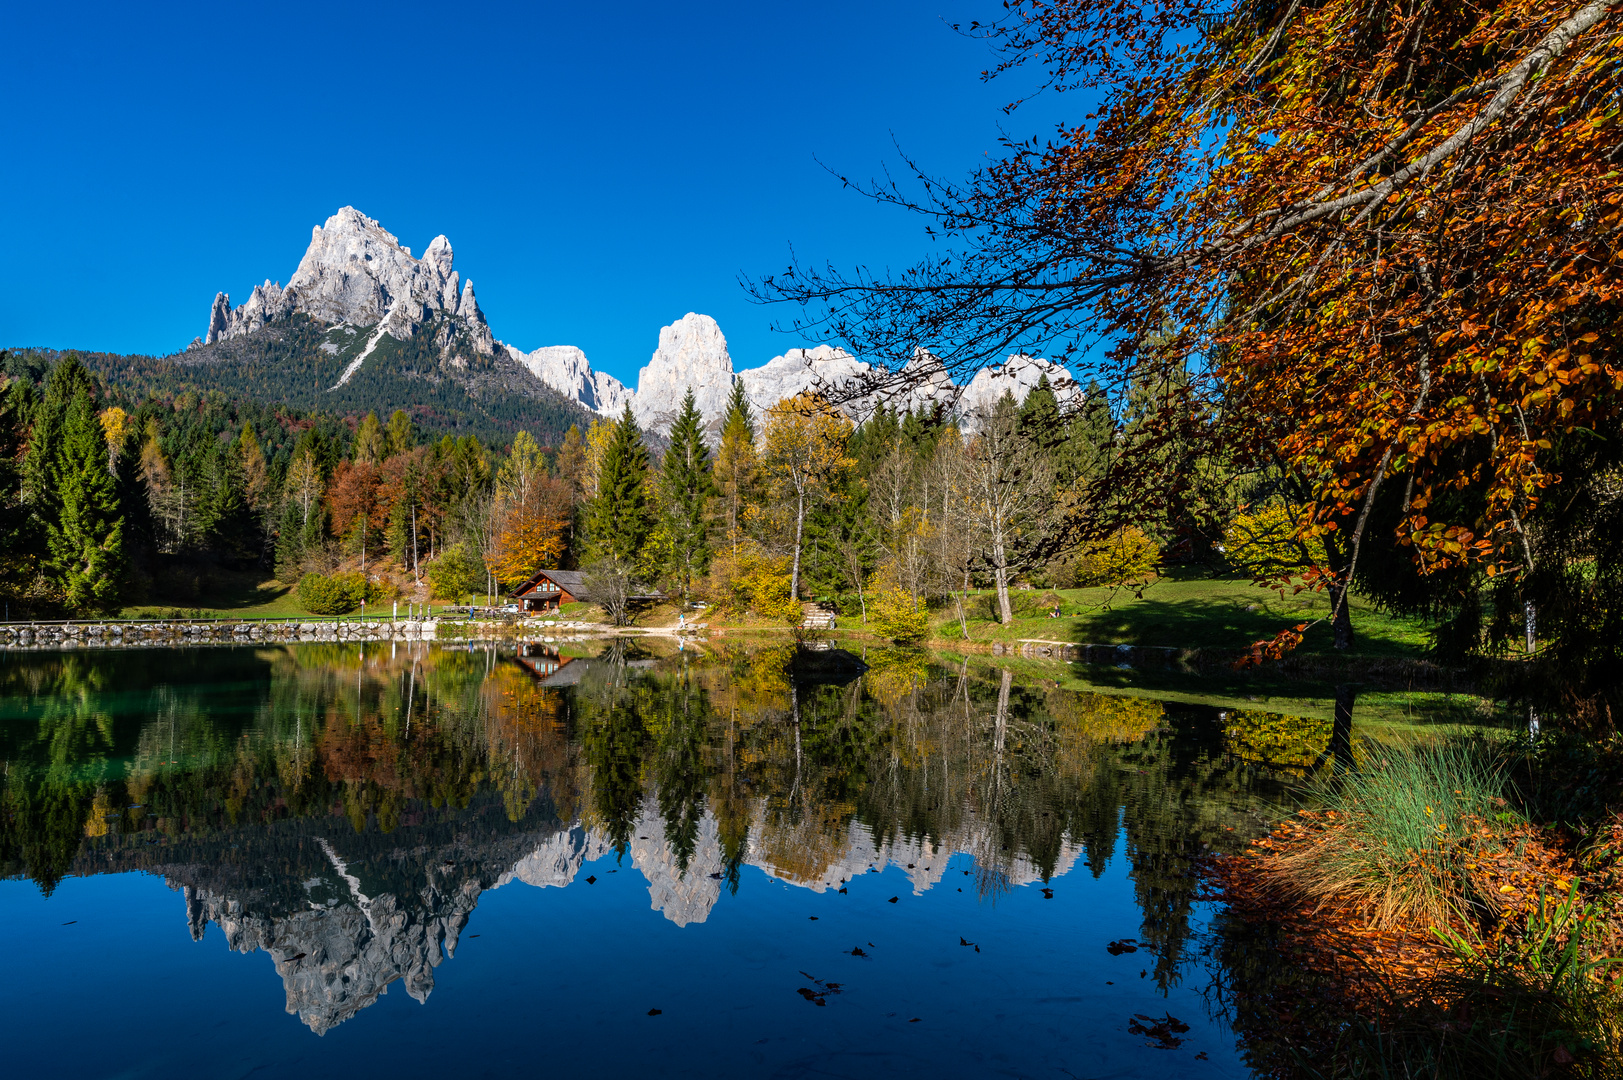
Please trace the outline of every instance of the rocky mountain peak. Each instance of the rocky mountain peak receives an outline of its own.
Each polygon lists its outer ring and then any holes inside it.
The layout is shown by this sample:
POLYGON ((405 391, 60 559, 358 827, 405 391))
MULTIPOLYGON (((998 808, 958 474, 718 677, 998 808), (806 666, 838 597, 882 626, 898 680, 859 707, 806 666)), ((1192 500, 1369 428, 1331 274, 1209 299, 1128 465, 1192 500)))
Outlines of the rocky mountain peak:
POLYGON ((724 409, 734 381, 734 371, 724 335, 715 320, 706 314, 690 313, 660 330, 657 347, 648 363, 639 373, 636 396, 632 407, 639 424, 645 429, 668 430, 680 409, 684 395, 689 388, 694 391, 699 411, 709 421, 719 416, 724 409))
MULTIPOLYGON (((378 326, 390 336, 403 341, 436 316, 459 326, 477 353, 491 355, 493 339, 468 284, 460 289, 450 242, 442 235, 435 238, 419 260, 378 222, 347 205, 313 230, 309 246, 285 289, 268 281, 254 289, 248 300, 234 310, 226 293, 218 294, 212 307, 206 344, 254 332, 275 320, 299 312, 327 325, 378 326)), ((443 348, 449 353, 456 335, 442 335, 443 348)))

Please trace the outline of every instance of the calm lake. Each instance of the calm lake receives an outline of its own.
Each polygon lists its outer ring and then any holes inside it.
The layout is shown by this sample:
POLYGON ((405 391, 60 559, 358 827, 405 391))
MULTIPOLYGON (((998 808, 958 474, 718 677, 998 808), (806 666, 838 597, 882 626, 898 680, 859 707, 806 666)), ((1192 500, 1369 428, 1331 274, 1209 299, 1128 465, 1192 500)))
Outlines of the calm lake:
POLYGON ((1194 871, 1202 852, 1238 850, 1290 798, 1284 780, 1324 762, 1329 722, 1071 690, 988 657, 947 663, 926 654, 868 650, 866 671, 847 654, 763 649, 649 654, 626 642, 580 657, 529 647, 384 644, 0 654, 0 755, 4 758, 0 925, 10 973, 0 986, 12 1075, 137 1076, 509 1076, 519 1069, 661 1076, 1250 1076, 1235 1034, 1236 986, 1268 964, 1267 947, 1228 930, 1194 871))

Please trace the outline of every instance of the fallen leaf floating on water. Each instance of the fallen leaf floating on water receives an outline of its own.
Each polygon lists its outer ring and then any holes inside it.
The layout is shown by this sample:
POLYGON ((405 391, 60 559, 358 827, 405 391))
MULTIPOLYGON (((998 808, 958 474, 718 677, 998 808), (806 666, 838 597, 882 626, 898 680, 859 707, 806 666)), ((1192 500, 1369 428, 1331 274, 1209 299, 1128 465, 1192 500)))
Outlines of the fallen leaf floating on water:
POLYGON ((1041 891, 1045 899, 1052 899, 1054 895, 1052 888, 1042 888, 1041 891))
POLYGON ((1189 1030, 1189 1026, 1168 1013, 1160 1019, 1142 1014, 1136 1014, 1129 1022, 1128 1029, 1131 1034, 1146 1036, 1158 1041, 1149 1045, 1162 1049, 1171 1049, 1180 1046, 1184 1040, 1178 1037, 1189 1030))
POLYGON ((960 936, 960 946, 970 946, 974 944, 970 942, 966 939, 960 936))
POLYGON ((1120 955, 1124 953, 1132 953, 1138 951, 1139 947, 1135 939, 1122 939, 1109 942, 1106 947, 1107 951, 1112 955, 1120 955))
POLYGON ((868 955, 860 946, 852 948, 850 955, 861 957, 865 957, 868 955))
POLYGON ((841 988, 843 984, 835 982, 826 983, 804 971, 799 972, 819 988, 815 990, 807 987, 798 988, 797 993, 807 1000, 820 1007, 826 1006, 825 996, 841 993, 841 988))
POLYGON ((715 880, 722 880, 724 876, 721 872, 710 873, 709 877, 715 880))
POLYGON ((79 920, 71 920, 60 924, 64 926, 70 925, 74 925, 79 920))
POLYGON ((468 936, 470 940, 482 936, 479 934, 473 934, 468 936))
POLYGON ((646 1015, 651 1016, 662 1015, 662 1010, 655 1008, 651 1008, 646 1015))
POLYGON ((848 892, 847 888, 843 887, 837 891, 841 894, 847 894, 848 892))
POLYGON ((886 902, 894 904, 898 902, 899 898, 900 897, 894 896, 886 902))
POLYGON ((819 917, 815 916, 810 916, 808 921, 818 921, 819 917))
POLYGON ((595 876, 589 876, 585 879, 587 884, 594 884, 596 880, 597 880, 595 876))
POLYGON ((1196 1060, 1209 1060, 1207 1052, 1202 1051, 1194 1055, 1196 1060))
POLYGON ((922 1018, 914 1017, 909 1020, 908 1023, 913 1023, 922 1022, 922 1018))

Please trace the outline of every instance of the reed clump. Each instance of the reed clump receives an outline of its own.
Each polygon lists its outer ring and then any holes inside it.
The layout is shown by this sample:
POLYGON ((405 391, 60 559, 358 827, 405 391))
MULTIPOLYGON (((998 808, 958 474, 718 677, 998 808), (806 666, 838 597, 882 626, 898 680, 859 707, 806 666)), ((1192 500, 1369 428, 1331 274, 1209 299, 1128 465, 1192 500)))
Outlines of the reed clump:
POLYGON ((1445 927, 1461 924, 1479 925, 1496 920, 1504 905, 1497 890, 1483 885, 1480 862, 1503 848, 1526 822, 1506 798, 1509 781, 1507 762, 1483 741, 1469 740, 1400 748, 1371 747, 1359 769, 1312 783, 1309 796, 1323 808, 1316 818, 1323 825, 1306 841, 1277 852, 1271 869, 1303 899, 1356 909, 1378 930, 1422 923, 1445 927))
POLYGON ((1375 978, 1375 996, 1316 1059, 1298 1061, 1307 1077, 1343 1080, 1418 1076, 1480 1080, 1566 1076, 1613 1080, 1623 1076, 1623 1010, 1613 978, 1619 961, 1602 956, 1595 947, 1601 924, 1595 907, 1581 902, 1577 889, 1562 893, 1539 892, 1536 905, 1513 930, 1486 944, 1452 932, 1440 932, 1454 953, 1454 962, 1421 979, 1375 978))

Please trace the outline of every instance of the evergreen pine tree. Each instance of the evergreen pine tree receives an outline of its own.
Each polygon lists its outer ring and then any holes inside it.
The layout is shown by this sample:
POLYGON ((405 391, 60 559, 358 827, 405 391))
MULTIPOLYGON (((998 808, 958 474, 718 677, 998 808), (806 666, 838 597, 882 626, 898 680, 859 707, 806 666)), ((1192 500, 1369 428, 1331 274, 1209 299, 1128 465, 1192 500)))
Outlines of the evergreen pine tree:
POLYGON ((589 544, 595 558, 612 564, 626 573, 634 566, 652 527, 646 489, 649 461, 640 430, 628 403, 621 419, 616 422, 600 468, 597 494, 589 510, 587 522, 589 544))
POLYGON ((752 407, 747 396, 742 380, 735 380, 724 414, 723 423, 724 429, 736 419, 741 422, 752 442, 757 433, 752 407))
POLYGON ((662 504, 662 527, 669 545, 672 573, 684 602, 688 599, 693 581, 707 572, 711 556, 707 525, 708 502, 714 488, 709 452, 703 441, 703 422, 690 387, 671 432, 671 444, 662 461, 660 489, 662 504))
POLYGON ((375 465, 381 463, 387 455, 386 439, 377 415, 374 411, 368 413, 357 428, 351 454, 351 460, 375 465))
POLYGON ((1070 424, 1062 480, 1094 479, 1103 471, 1116 437, 1116 426, 1106 394, 1097 382, 1089 381, 1080 409, 1070 424))
POLYGON ((754 496, 758 458, 754 442, 755 436, 748 399, 742 396, 742 383, 735 383, 733 395, 730 401, 713 470, 714 482, 721 498, 722 529, 727 544, 736 560, 743 533, 745 511, 754 496))
POLYGON ((301 507, 291 497, 284 502, 277 533, 277 541, 275 551, 275 574, 278 580, 290 583, 297 581, 302 575, 302 567, 304 552, 304 542, 301 507))
POLYGON ((417 431, 409 414, 403 410, 396 409, 388 421, 385 440, 386 446, 386 456, 391 457, 409 451, 417 445, 417 431))
POLYGON ((57 450, 53 459, 55 518, 46 524, 50 572, 67 608, 79 613, 111 609, 119 596, 124 571, 123 520, 119 515, 115 480, 107 468, 105 439, 87 387, 80 385, 62 417, 57 450))
POLYGON ((0 408, 0 518, 8 523, 0 531, 0 592, 13 600, 20 597, 36 573, 34 555, 37 549, 37 534, 34 517, 26 511, 23 501, 24 493, 21 454, 28 439, 29 425, 35 409, 33 382, 23 378, 15 378, 6 389, 0 408))
POLYGON ((1043 372, 1037 385, 1027 396, 1020 409, 1020 421, 1021 433, 1036 446, 1051 449, 1059 445, 1066 433, 1059 411, 1057 399, 1052 390, 1047 374, 1043 372))
POLYGON ((213 548, 228 560, 242 561, 259 556, 257 529, 245 497, 243 469, 235 447, 215 440, 206 460, 203 473, 203 488, 198 507, 198 526, 205 545, 213 548))

